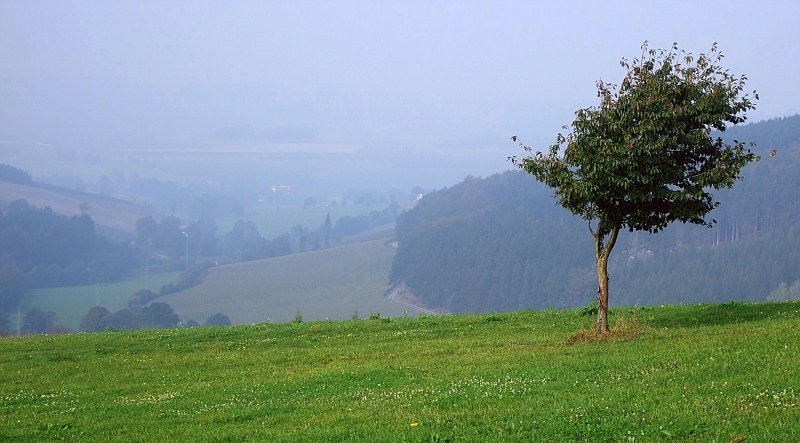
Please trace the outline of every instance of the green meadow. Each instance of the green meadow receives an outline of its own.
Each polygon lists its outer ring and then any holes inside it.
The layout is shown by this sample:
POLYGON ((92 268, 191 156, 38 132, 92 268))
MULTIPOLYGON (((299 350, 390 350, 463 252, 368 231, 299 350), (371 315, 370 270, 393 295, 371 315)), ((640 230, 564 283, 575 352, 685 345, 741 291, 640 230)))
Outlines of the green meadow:
POLYGON ((157 293, 162 285, 175 282, 181 272, 169 272, 150 275, 146 278, 142 276, 117 282, 81 286, 67 287, 44 288, 28 290, 19 307, 22 313, 32 308, 38 308, 43 310, 56 312, 57 316, 56 323, 66 326, 76 331, 78 330, 82 319, 89 309, 95 306, 104 306, 112 312, 128 307, 128 299, 135 292, 142 289, 149 289, 157 293))
MULTIPOLYGON (((155 301, 168 303, 183 321, 194 320, 202 324, 210 315, 219 312, 224 313, 236 324, 291 321, 299 314, 306 320, 365 318, 372 316, 391 317, 416 316, 426 312, 414 306, 388 299, 383 295, 390 289, 389 274, 395 250, 386 244, 387 238, 348 244, 333 248, 266 259, 211 267, 203 282, 193 288, 159 297, 155 301)), ((176 281, 181 272, 151 274, 146 280, 143 276, 118 282, 72 287, 29 289, 20 306, 21 314, 32 308, 56 312, 56 322, 77 331, 83 318, 91 307, 101 305, 113 312, 128 307, 128 298, 138 290, 148 288, 156 293, 162 285, 176 281)), ((12 329, 17 319, 12 315, 12 329)))
POLYGON ((490 441, 615 441, 789 442, 800 436, 800 302, 766 304, 734 304, 615 309, 610 317, 623 338, 608 341, 570 340, 578 330, 592 326, 593 318, 575 310, 364 320, 334 321, 5 338, 0 341, 0 441, 382 441, 393 442, 490 441))
POLYGON ((395 250, 386 245, 386 239, 344 245, 328 249, 215 267, 210 269, 203 282, 195 287, 159 298, 155 301, 168 303, 183 320, 192 319, 201 323, 210 315, 220 312, 228 316, 234 324, 245 324, 292 321, 298 313, 306 320, 349 319, 355 315, 364 318, 374 315, 385 317, 416 316, 423 312, 418 308, 388 299, 383 295, 390 289, 389 274, 395 250))

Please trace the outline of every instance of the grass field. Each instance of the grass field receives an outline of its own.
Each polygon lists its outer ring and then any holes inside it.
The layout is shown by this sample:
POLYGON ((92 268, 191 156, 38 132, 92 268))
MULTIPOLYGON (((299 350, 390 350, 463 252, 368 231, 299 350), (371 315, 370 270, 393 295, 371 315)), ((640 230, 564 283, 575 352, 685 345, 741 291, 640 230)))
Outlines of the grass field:
POLYGON ((638 336, 628 340, 566 344, 569 335, 593 322, 576 311, 558 311, 242 326, 8 338, 0 340, 0 440, 7 441, 309 441, 626 441, 791 442, 800 434, 800 302, 768 304, 729 304, 613 310, 611 322, 637 323, 638 336))
MULTIPOLYGON (((191 289, 161 297, 155 301, 168 303, 184 322, 190 319, 202 323, 212 314, 219 312, 226 314, 236 324, 292 321, 299 311, 305 320, 350 319, 356 314, 363 319, 375 314, 385 317, 416 316, 424 312, 415 307, 387 299, 383 296, 389 288, 388 277, 394 250, 386 246, 385 239, 346 245, 330 249, 249 262, 238 263, 211 268, 203 283, 191 289)), ((127 307, 129 295, 146 286, 144 276, 120 282, 96 285, 28 290, 20 307, 23 313, 32 307, 57 313, 57 322, 77 331, 82 318, 90 308, 99 304, 113 312, 127 307)), ((176 281, 180 272, 149 275, 148 287, 157 292, 161 285, 176 281)))
POLYGON ((83 317, 91 307, 101 305, 113 312, 127 307, 129 297, 138 290, 148 288, 156 293, 163 284, 176 281, 181 272, 150 274, 147 279, 142 276, 118 282, 81 286, 33 289, 27 291, 20 306, 21 313, 33 308, 38 308, 43 310, 56 312, 57 316, 56 323, 64 325, 77 331, 83 317))
POLYGON ((420 309, 384 298, 384 294, 389 288, 388 278, 395 250, 385 245, 385 239, 347 245, 329 249, 261 260, 221 266, 210 269, 203 283, 191 289, 162 297, 156 301, 168 303, 183 320, 192 319, 201 323, 210 315, 220 311, 225 314, 236 324, 262 323, 266 321, 285 322, 293 320, 299 310, 305 320, 350 319, 357 312, 361 318, 377 313, 385 317, 412 316, 419 315, 420 309))

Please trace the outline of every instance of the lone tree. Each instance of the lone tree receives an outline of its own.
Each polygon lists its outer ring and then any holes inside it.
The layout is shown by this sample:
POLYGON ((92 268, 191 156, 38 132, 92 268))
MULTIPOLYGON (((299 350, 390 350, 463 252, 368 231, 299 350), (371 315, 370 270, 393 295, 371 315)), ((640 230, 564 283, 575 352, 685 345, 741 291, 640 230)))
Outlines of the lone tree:
MULTIPOLYGON (((717 222, 704 217, 719 204, 709 191, 733 186, 744 166, 758 159, 742 142, 725 143, 720 136, 712 137, 712 131, 725 131, 727 125, 743 123, 758 97, 757 93, 743 94, 746 76, 735 76, 718 65, 723 56, 714 44, 708 54, 693 55, 682 50, 675 43, 669 51, 650 49, 646 41, 642 46, 642 56, 630 62, 624 58, 620 63, 627 73, 619 85, 600 81, 596 82, 600 105, 578 110, 570 132, 566 137, 560 133, 548 153, 537 152, 521 158, 509 157, 513 163, 553 189, 560 205, 587 220, 594 239, 598 282, 598 309, 596 333, 609 332, 608 319, 609 278, 607 270, 608 260, 621 230, 658 232, 674 221, 710 226, 717 222)), ((532 153, 532 148, 519 143, 526 152, 532 153)))

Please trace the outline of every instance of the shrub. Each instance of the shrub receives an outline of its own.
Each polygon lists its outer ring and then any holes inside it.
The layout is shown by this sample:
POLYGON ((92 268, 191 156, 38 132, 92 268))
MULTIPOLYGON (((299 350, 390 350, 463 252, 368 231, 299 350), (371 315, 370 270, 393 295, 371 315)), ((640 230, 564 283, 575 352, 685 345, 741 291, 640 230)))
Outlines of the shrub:
POLYGON ((231 321, 230 321, 229 317, 224 314, 218 312, 218 313, 213 314, 208 317, 204 324, 206 326, 224 326, 231 325, 231 321))

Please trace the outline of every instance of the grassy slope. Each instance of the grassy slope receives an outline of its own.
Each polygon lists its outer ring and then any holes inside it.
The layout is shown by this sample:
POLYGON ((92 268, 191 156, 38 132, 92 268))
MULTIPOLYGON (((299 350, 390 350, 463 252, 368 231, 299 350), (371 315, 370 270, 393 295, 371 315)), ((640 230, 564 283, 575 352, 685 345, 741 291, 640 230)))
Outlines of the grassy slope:
POLYGON ((82 286, 46 288, 28 290, 20 306, 22 314, 32 308, 38 308, 43 310, 56 312, 57 316, 56 323, 67 326, 77 331, 83 317, 91 307, 99 305, 104 306, 112 312, 128 307, 128 298, 138 290, 148 288, 156 293, 162 285, 176 281, 181 272, 170 272, 168 273, 151 274, 147 280, 142 276, 118 282, 82 286))
POLYGON ((618 310, 611 318, 635 315, 649 330, 635 339, 610 343, 564 344, 571 332, 592 322, 575 311, 526 312, 501 314, 307 323, 46 336, 0 339, 0 440, 222 441, 227 440, 286 441, 726 441, 743 436, 749 441, 793 441, 800 432, 800 303, 710 305, 618 310))
POLYGON ((299 309, 305 320, 350 319, 357 310, 360 317, 368 317, 372 312, 387 317, 420 314, 417 309, 386 299, 383 295, 388 288, 388 277, 394 250, 384 244, 385 240, 377 240, 324 250, 211 268, 202 285, 157 299, 157 301, 168 303, 183 320, 190 318, 202 323, 210 315, 216 312, 223 312, 236 324, 292 321, 299 309))
POLYGON ((87 211, 94 221, 99 225, 130 234, 134 232, 136 221, 142 217, 149 215, 154 215, 154 211, 131 203, 98 195, 94 195, 56 188, 47 188, 0 182, 0 200, 9 202, 20 199, 26 200, 29 204, 39 207, 49 207, 56 213, 67 215, 79 215, 81 211, 79 206, 83 203, 88 203, 91 208, 87 211))

